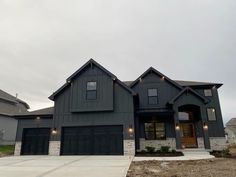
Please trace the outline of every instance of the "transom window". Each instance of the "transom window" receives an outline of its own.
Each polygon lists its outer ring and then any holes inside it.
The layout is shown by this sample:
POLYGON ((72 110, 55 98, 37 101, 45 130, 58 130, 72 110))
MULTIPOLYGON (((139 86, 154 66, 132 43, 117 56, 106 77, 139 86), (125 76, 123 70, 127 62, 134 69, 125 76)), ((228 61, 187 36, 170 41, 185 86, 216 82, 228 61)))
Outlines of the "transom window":
POLYGON ((161 140, 166 139, 165 130, 165 124, 162 122, 148 122, 150 123, 145 123, 145 139, 150 140, 161 140))
POLYGON ((193 119, 193 113, 191 112, 178 112, 178 117, 180 121, 188 121, 193 119))
POLYGON ((97 98, 97 83, 93 81, 94 82, 89 81, 91 82, 87 82, 86 93, 86 99, 89 100, 96 100, 97 98))
POLYGON ((204 91, 204 95, 207 97, 211 97, 212 95, 212 90, 210 89, 205 89, 204 91))
POLYGON ((156 88, 151 88, 153 89, 148 89, 148 104, 149 104, 153 105, 158 104, 158 92, 156 88))
POLYGON ((213 108, 207 108, 207 113, 209 122, 210 121, 215 121, 216 120, 216 116, 215 109, 213 108))

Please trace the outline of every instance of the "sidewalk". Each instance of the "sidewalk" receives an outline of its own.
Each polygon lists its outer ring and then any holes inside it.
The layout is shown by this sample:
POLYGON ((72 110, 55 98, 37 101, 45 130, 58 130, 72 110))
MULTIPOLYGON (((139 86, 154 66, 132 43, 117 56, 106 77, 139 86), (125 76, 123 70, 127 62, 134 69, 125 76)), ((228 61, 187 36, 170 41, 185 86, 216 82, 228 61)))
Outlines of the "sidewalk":
POLYGON ((154 160, 159 161, 179 161, 194 160, 212 159, 215 158, 214 156, 210 155, 194 155, 196 156, 190 155, 192 156, 184 155, 186 156, 172 157, 134 157, 133 161, 150 161, 154 160))

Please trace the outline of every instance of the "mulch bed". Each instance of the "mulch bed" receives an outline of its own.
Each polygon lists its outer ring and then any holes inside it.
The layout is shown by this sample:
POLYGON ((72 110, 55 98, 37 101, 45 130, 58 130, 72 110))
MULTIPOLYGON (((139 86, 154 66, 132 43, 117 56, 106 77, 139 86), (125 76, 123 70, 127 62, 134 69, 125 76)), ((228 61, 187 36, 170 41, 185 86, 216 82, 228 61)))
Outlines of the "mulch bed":
POLYGON ((183 153, 182 152, 178 152, 172 153, 173 152, 167 153, 143 153, 139 152, 141 153, 136 153, 136 156, 139 157, 174 157, 183 156, 183 153))

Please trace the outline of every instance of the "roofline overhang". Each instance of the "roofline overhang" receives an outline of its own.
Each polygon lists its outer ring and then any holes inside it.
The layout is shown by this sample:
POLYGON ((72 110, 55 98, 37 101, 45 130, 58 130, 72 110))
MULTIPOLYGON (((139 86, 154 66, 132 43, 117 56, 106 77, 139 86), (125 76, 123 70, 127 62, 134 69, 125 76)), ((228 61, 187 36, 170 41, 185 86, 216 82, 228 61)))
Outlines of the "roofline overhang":
POLYGON ((153 72, 158 75, 165 78, 165 80, 166 80, 176 87, 182 90, 184 88, 176 82, 160 72, 154 68, 152 67, 151 67, 148 69, 139 77, 129 85, 130 88, 134 87, 140 80, 141 79, 146 76, 149 72, 153 72))
POLYGON ((171 100, 168 102, 168 104, 173 105, 180 96, 187 91, 188 93, 188 91, 192 92, 195 96, 199 97, 204 103, 205 104, 209 103, 210 101, 210 100, 205 98, 201 95, 195 91, 191 88, 189 87, 187 87, 185 88, 171 100))
POLYGON ((43 118, 48 119, 49 118, 53 119, 53 114, 40 114, 42 115, 38 114, 34 114, 36 115, 14 115, 13 117, 16 119, 32 119, 38 117, 42 118, 43 120, 43 118))
POLYGON ((113 81, 118 83, 119 84, 133 95, 133 96, 137 94, 131 89, 131 88, 126 85, 121 81, 113 74, 106 69, 94 60, 92 59, 91 59, 87 62, 79 69, 68 78, 66 79, 66 83, 58 89, 58 90, 48 97, 50 100, 54 101, 55 96, 58 94, 68 86, 69 86, 75 76, 79 74, 79 73, 83 71, 83 69, 87 67, 89 64, 93 64, 95 65, 103 71, 109 76, 111 77, 113 81))

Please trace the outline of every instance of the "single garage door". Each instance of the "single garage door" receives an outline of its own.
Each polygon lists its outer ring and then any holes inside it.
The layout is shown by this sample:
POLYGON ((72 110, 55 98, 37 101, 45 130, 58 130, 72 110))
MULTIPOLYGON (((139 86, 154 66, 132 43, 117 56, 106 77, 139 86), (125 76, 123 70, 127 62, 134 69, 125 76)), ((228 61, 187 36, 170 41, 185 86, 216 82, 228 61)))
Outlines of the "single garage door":
POLYGON ((63 128, 62 137, 62 149, 61 154, 64 155, 123 155, 123 126, 89 126, 83 127, 85 126, 81 127, 65 127, 63 128))
POLYGON ((47 155, 48 153, 49 142, 50 134, 50 128, 32 128, 28 129, 28 128, 23 130, 23 138, 21 154, 24 155, 47 155))

